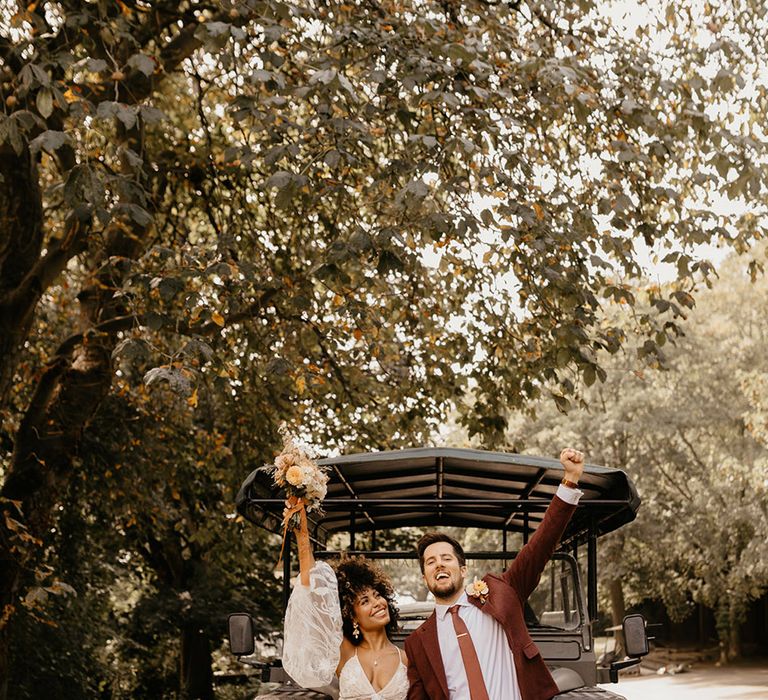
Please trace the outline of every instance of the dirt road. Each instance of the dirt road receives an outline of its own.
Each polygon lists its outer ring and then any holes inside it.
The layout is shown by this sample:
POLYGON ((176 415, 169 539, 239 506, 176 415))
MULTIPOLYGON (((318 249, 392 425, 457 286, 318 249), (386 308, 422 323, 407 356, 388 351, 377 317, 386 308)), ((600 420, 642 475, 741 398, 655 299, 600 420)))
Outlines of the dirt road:
POLYGON ((768 660, 763 664, 741 665, 723 668, 712 666, 697 666, 687 672, 674 675, 643 675, 639 677, 624 677, 618 685, 603 686, 624 696, 629 700, 768 700, 768 660))

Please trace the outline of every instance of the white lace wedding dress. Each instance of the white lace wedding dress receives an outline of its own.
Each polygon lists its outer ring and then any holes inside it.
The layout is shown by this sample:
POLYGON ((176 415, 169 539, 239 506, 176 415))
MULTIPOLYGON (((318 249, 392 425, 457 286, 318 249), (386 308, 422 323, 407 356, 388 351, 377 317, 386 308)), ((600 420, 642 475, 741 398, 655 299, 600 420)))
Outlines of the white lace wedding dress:
MULTIPOLYGON (((297 580, 291 595, 286 612, 284 631, 283 666, 287 673, 302 687, 317 688, 331 683, 340 659, 340 648, 342 640, 342 621, 336 576, 332 568, 325 562, 317 562, 310 572, 310 587, 302 586, 297 580)), ((400 654, 400 662, 396 671, 386 686, 377 692, 370 683, 356 655, 344 665, 339 677, 339 700, 405 700, 408 690, 407 670, 400 654)))
POLYGON ((383 688, 376 692, 367 677, 360 663, 356 653, 344 666, 339 677, 340 700, 402 700, 406 698, 409 686, 406 667, 402 661, 402 654, 398 648, 400 659, 397 669, 387 684, 383 688))

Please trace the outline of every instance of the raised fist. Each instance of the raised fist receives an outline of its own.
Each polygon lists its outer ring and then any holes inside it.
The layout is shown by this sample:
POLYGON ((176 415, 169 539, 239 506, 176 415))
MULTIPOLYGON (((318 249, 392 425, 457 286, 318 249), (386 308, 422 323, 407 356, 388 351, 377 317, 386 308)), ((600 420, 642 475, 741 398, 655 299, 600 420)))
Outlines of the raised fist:
POLYGON ((565 478, 577 484, 582 474, 584 466, 584 457, 583 453, 575 449, 569 447, 562 450, 560 454, 560 461, 564 468, 565 472, 565 478))

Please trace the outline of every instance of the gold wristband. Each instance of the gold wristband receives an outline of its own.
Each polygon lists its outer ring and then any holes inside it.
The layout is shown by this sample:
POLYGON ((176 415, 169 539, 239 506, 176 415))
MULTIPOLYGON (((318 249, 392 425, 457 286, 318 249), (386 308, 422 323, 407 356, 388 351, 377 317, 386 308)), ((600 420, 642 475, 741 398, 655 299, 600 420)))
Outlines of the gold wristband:
POLYGON ((574 489, 578 488, 578 484, 575 482, 568 480, 567 478, 563 478, 561 482, 566 487, 574 489))

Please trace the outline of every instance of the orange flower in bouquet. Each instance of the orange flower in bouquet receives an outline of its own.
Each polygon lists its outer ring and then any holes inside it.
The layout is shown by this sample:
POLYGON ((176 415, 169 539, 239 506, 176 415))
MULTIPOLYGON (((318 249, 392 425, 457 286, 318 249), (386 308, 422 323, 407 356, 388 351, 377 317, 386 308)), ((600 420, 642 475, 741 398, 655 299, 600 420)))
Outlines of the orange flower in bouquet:
POLYGON ((287 498, 293 505, 287 509, 284 523, 286 530, 301 527, 301 511, 303 507, 309 512, 314 511, 322 514, 322 501, 327 496, 328 469, 320 467, 315 460, 315 454, 311 447, 292 436, 284 424, 280 429, 284 444, 283 449, 272 465, 266 465, 262 468, 272 475, 274 483, 285 490, 287 498))

